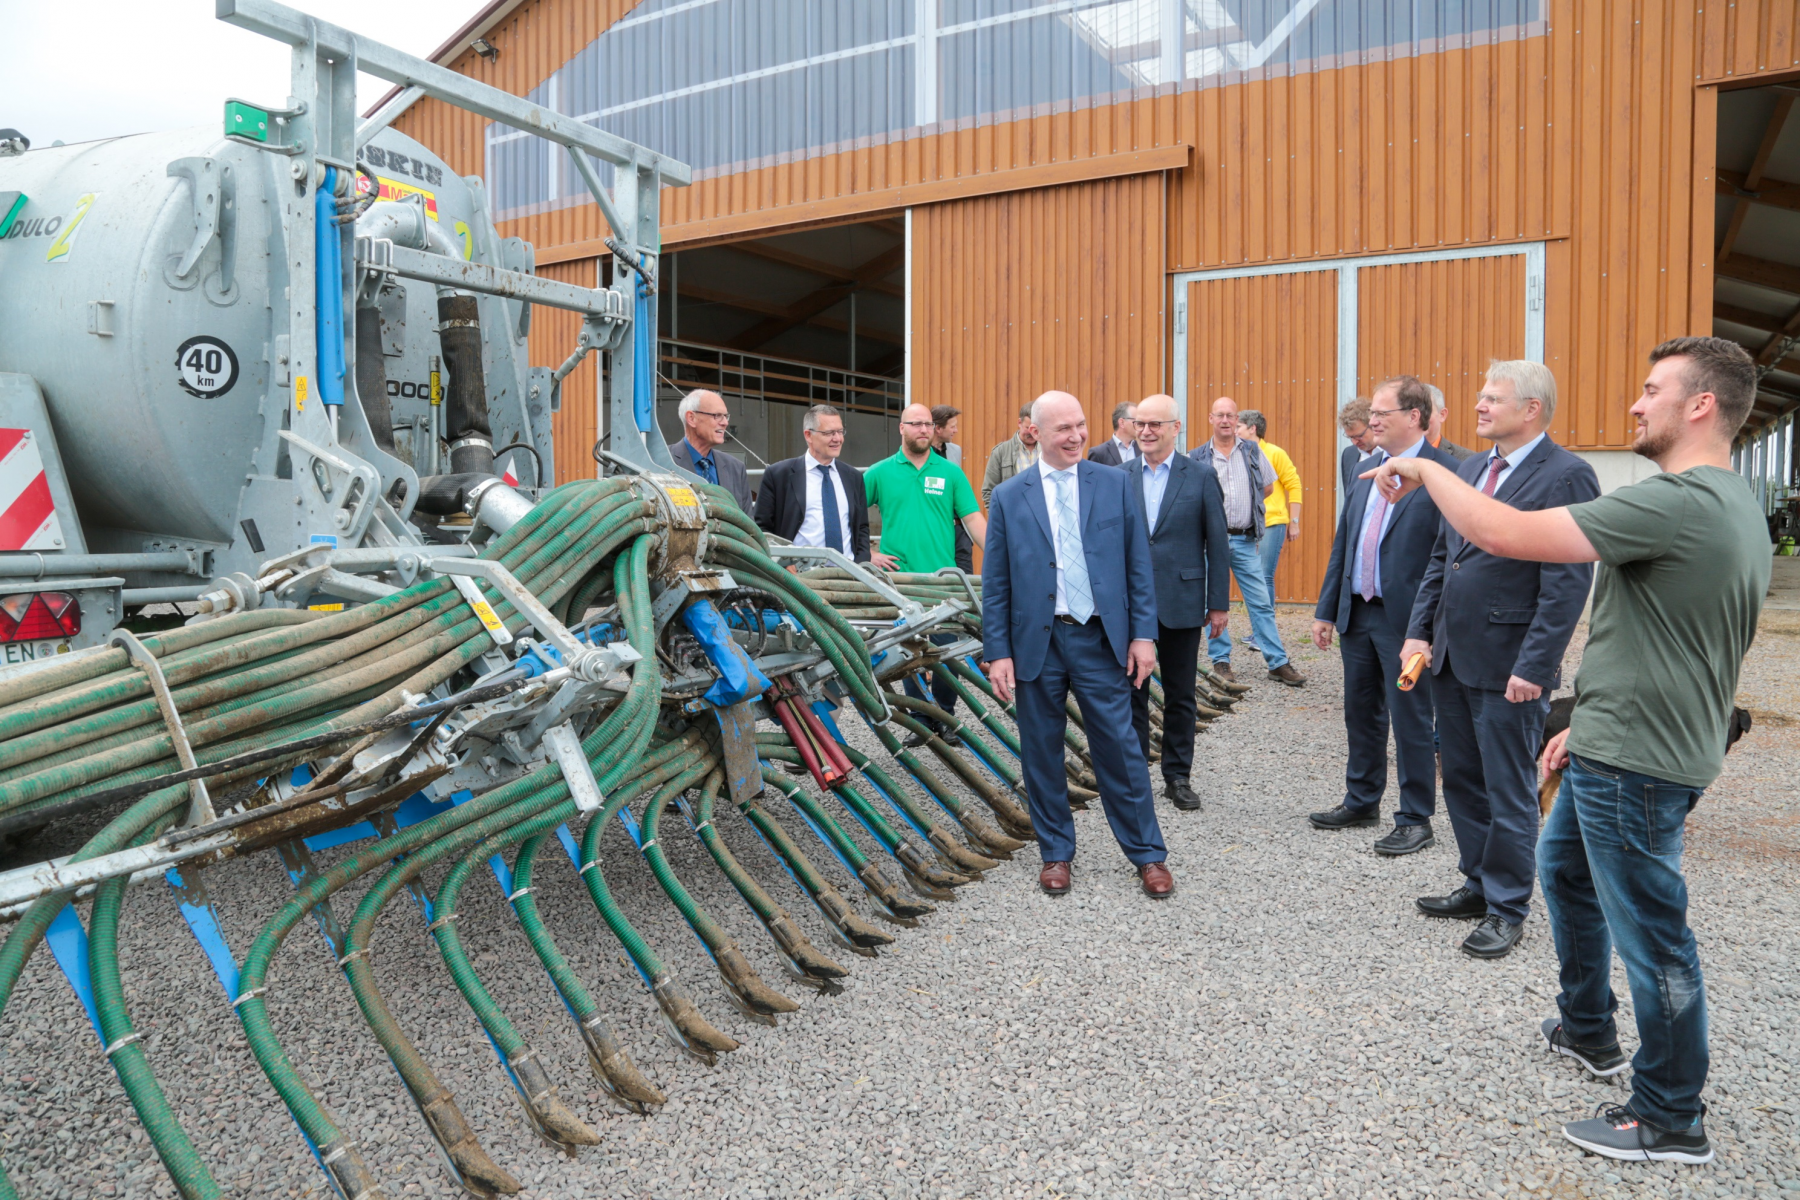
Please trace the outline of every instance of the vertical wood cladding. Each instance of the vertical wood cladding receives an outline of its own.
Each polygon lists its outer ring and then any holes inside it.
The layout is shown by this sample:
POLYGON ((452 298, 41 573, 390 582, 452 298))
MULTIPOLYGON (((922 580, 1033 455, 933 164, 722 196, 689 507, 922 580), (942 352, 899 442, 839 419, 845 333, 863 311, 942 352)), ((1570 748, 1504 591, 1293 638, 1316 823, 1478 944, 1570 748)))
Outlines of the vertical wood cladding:
MULTIPOLYGON (((1474 404, 1491 358, 1514 359, 1524 357, 1525 256, 1503 256, 1375 267, 1359 270, 1358 355, 1357 394, 1367 396, 1383 379, 1409 373, 1444 390, 1448 410, 1444 437, 1468 449, 1484 448, 1475 431, 1474 404)), ((1559 405, 1559 418, 1568 412, 1559 405)))
MULTIPOLYGON (((560 408, 553 416, 555 482, 559 484, 598 475, 592 450, 600 434, 598 376, 601 355, 592 353, 562 382, 560 408)), ((529 344, 531 366, 558 367, 572 351, 581 330, 580 315, 538 304, 533 310, 529 344)), ((589 258, 547 265, 539 269, 539 276, 588 288, 596 285, 597 260, 589 258)))
POLYGON ((953 404, 964 411, 959 423, 965 470, 978 490, 992 447, 1015 434, 1018 408, 1047 390, 1066 390, 1084 401, 1092 443, 1109 436, 1111 407, 1161 391, 1163 372, 1164 289, 1160 249, 1163 197, 1161 177, 1153 174, 969 199, 913 210, 912 398, 917 404, 953 404))
POLYGON ((1213 401, 1225 395, 1235 400, 1240 410, 1259 409, 1268 419, 1268 440, 1288 452, 1300 477, 1304 493, 1298 541, 1289 542, 1276 573, 1276 599, 1286 601, 1314 601, 1328 559, 1336 510, 1337 420, 1338 273, 1334 271, 1305 271, 1285 274, 1199 281, 1189 284, 1189 390, 1185 399, 1187 445, 1200 448, 1211 435, 1208 419, 1213 401))
MULTIPOLYGON (((1168 176, 1166 223, 1114 230, 1110 245, 1090 238, 1090 253, 1138 262, 1153 235, 1160 269, 1175 271, 1514 241, 1547 241, 1546 355, 1565 396, 1564 437, 1578 449, 1628 446, 1627 406, 1634 397, 1648 348, 1670 335, 1711 332, 1711 146, 1708 81, 1733 81, 1800 68, 1800 5, 1793 0, 1680 3, 1675 0, 1546 0, 1542 25, 1475 43, 1303 72, 1240 78, 1224 84, 929 133, 707 179, 663 194, 666 227, 1012 168, 1185 142, 1195 146, 1192 167, 1168 176)), ((488 35, 502 53, 493 64, 465 54, 454 68, 522 95, 634 6, 631 0, 531 0, 488 35)), ((483 170, 482 122, 428 99, 397 122, 466 174, 483 170)), ((507 222, 503 230, 548 249, 601 236, 598 212, 589 204, 507 222)), ((951 248, 929 240, 964 219, 921 207, 915 217, 919 262, 947 262, 951 248)), ((940 317, 943 330, 991 325, 992 314, 978 310, 940 317)), ((1032 275, 1034 263, 985 266, 987 277, 1032 275)), ((1000 428, 1011 422, 1006 404, 967 424, 1000 428)), ((918 350, 941 335, 922 330, 918 350)))

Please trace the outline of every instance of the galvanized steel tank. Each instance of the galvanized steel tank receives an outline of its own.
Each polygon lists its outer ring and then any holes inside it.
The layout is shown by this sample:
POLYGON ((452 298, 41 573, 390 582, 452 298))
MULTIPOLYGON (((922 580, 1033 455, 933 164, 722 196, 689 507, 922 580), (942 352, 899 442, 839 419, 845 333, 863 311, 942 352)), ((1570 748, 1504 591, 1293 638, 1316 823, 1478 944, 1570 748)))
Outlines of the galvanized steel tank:
MULTIPOLYGON (((44 394, 90 550, 136 552, 150 545, 200 544, 214 549, 216 571, 252 569, 262 554, 244 545, 243 512, 247 485, 292 473, 279 431, 291 399, 286 355, 288 266, 311 247, 287 247, 280 217, 298 161, 224 137, 215 126, 32 150, 0 161, 0 190, 24 192, 28 201, 0 246, 0 371, 32 375, 44 394)), ((530 248, 516 239, 498 240, 488 222, 478 180, 464 181, 416 141, 385 129, 358 156, 386 200, 417 198, 465 258, 531 271, 530 248)), ((436 289, 411 283, 382 310, 387 387, 404 466, 424 471, 439 461, 435 437, 425 446, 438 347, 436 289)), ((495 437, 520 437, 526 305, 483 296, 484 356, 495 437)), ((528 431, 548 457, 548 404, 540 428, 528 431)), ((282 551, 300 530, 268 538, 267 555, 282 551)))

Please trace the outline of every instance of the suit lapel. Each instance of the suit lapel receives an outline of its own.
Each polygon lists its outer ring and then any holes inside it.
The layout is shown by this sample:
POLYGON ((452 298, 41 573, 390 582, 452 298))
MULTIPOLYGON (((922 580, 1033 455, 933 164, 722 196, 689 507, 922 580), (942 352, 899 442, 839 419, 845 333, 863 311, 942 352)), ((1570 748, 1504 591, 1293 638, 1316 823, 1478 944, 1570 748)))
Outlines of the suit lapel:
MULTIPOLYGON (((1191 461, 1181 454, 1173 454, 1167 461, 1169 465, 1169 475, 1158 511, 1156 526, 1159 527, 1165 515, 1170 512, 1185 483, 1191 461)), ((1142 459, 1140 455, 1135 461, 1141 463, 1142 459)))
POLYGON ((1513 469, 1496 493, 1495 499, 1506 501, 1518 490, 1522 483, 1539 469, 1547 458, 1553 445, 1546 436, 1527 458, 1513 469))
POLYGON ((1093 472, 1099 469, 1099 465, 1084 461, 1075 467, 1078 486, 1078 525, 1082 535, 1083 545, 1085 550, 1093 504, 1093 472), (1090 468, 1084 472, 1083 467, 1090 468))
POLYGON ((1043 486, 1042 474, 1035 464, 1019 472, 1027 492, 1025 503, 1035 519, 1044 537, 1046 543, 1054 553, 1055 542, 1049 522, 1046 490, 1043 486))

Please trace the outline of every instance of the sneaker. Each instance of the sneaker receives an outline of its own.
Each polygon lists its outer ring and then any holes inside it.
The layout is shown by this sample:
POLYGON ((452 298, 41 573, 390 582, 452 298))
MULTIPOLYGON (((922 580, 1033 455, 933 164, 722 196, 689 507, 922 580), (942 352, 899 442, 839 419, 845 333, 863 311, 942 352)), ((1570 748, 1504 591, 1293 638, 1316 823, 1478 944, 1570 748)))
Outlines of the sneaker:
POLYGON ((1254 652, 1261 654, 1260 648, 1252 637, 1240 637, 1239 644, 1254 652))
POLYGON ((1714 1152, 1705 1134, 1702 1121, 1698 1119, 1686 1130, 1666 1131, 1643 1121, 1625 1106, 1614 1106, 1602 1103, 1595 1118, 1566 1124, 1562 1128, 1563 1136, 1586 1151, 1613 1159, 1629 1161, 1669 1161, 1691 1164, 1703 1164, 1712 1161, 1714 1152))
POLYGON ((1576 1059, 1591 1075, 1603 1078, 1619 1074, 1629 1066, 1629 1059, 1623 1053, 1616 1040, 1608 1047, 1585 1047, 1574 1044, 1563 1031, 1559 1018, 1550 1018, 1543 1021, 1540 1028, 1552 1052, 1576 1059))

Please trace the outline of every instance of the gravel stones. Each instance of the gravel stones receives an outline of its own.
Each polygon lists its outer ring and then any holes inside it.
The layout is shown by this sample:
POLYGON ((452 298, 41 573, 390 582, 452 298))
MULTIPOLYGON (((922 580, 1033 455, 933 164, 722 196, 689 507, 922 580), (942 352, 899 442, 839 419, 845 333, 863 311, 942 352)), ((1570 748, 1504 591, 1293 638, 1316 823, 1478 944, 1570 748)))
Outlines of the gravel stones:
MULTIPOLYGON (((1623 1164, 1587 1157, 1557 1136, 1557 1126, 1624 1098, 1629 1075, 1598 1082, 1543 1049, 1536 1024, 1555 1011, 1556 961, 1539 908, 1518 951, 1499 962, 1472 962, 1456 950, 1468 926, 1418 916, 1412 899, 1455 886, 1455 846, 1441 813, 1436 847, 1405 859, 1380 860, 1369 847, 1386 828, 1320 833, 1303 819, 1341 797, 1343 745, 1337 653, 1299 652, 1305 690, 1263 684, 1257 656, 1239 649, 1237 668, 1256 690, 1198 740, 1194 784, 1206 811, 1181 814, 1158 797, 1178 893, 1153 905, 1110 839, 1099 809, 1079 815, 1074 892, 1055 900, 1036 890, 1036 852, 1026 849, 869 961, 830 944, 818 917, 740 820, 719 821, 731 848, 823 951, 852 969, 842 996, 820 996, 784 977, 762 932, 672 812, 662 839, 675 871, 769 983, 802 1004, 774 1030, 747 1022, 728 1006, 712 965, 617 828, 606 833, 608 876, 629 917, 666 957, 709 1019, 745 1044, 710 1070, 684 1057, 663 1038, 654 1008, 559 850, 545 846, 536 883, 543 917, 640 1066, 670 1097, 648 1118, 612 1109, 588 1070, 579 1038, 490 879, 465 888, 459 931, 482 977, 603 1144, 569 1159, 532 1137, 484 1034, 453 987, 410 899, 391 905, 374 941, 375 973, 396 1013, 495 1157, 540 1197, 975 1196, 1716 1196, 1799 1194, 1800 892, 1800 614, 1767 614, 1739 696, 1758 721, 1689 822, 1688 877, 1711 1008, 1710 1129, 1720 1156, 1710 1167, 1623 1164)), ((122 926, 124 981, 151 1063, 198 1149, 231 1195, 322 1195, 320 1171, 248 1050, 224 995, 160 884, 133 889, 122 926)), ((0 1154, 25 1198, 175 1195, 71 992, 45 949, 29 966, 0 1029, 0 1154)), ((270 980, 274 1023, 302 1073, 358 1140, 389 1195, 456 1196, 425 1131, 313 927, 300 926, 277 958, 270 980)), ((207 873, 229 940, 239 956, 291 888, 273 854, 207 873)), ((861 893, 777 796, 767 804, 847 897, 861 893)), ((1280 614, 1287 644, 1305 647, 1306 613, 1280 614)), ((1634 1049, 1629 996, 1620 970, 1621 1032, 1634 1049)))

